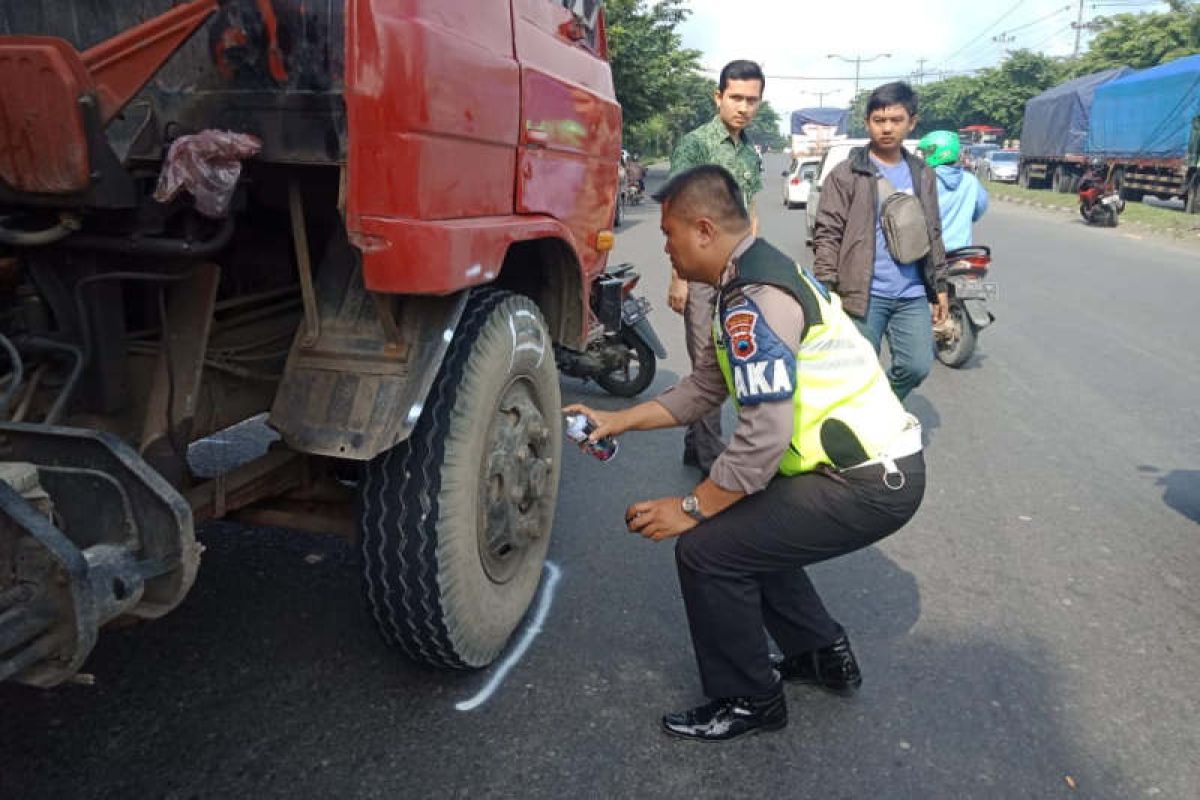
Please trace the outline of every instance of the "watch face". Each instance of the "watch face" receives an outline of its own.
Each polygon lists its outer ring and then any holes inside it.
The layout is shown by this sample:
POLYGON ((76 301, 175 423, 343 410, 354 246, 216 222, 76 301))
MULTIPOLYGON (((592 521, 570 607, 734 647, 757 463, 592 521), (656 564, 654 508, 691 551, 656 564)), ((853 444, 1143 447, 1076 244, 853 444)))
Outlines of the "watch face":
POLYGON ((682 502, 683 510, 688 513, 693 513, 697 512, 699 507, 698 500, 694 495, 689 495, 684 497, 682 502))

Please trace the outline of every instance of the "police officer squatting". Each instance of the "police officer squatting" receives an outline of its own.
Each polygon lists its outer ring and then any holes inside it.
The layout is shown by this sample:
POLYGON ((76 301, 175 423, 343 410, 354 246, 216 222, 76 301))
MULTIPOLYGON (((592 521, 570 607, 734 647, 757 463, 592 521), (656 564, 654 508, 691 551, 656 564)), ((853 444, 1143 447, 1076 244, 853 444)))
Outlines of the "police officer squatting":
POLYGON ((675 537, 677 570, 706 703, 661 717, 665 732, 693 740, 719 741, 787 725, 784 682, 813 684, 843 696, 855 693, 862 680, 845 630, 828 614, 804 567, 865 547, 900 529, 916 513, 926 488, 920 425, 898 402, 871 346, 841 308, 839 299, 779 250, 755 235, 736 180, 722 166, 702 165, 673 176, 657 195, 670 264, 682 278, 716 287, 711 338, 695 360, 692 373, 657 398, 621 411, 605 412, 574 404, 563 411, 586 414, 597 424, 589 437, 594 441, 626 432, 687 425, 731 398, 737 411, 737 426, 729 444, 690 495, 637 501, 624 512, 627 529, 657 542, 675 537), (784 656, 772 657, 767 632, 784 656))

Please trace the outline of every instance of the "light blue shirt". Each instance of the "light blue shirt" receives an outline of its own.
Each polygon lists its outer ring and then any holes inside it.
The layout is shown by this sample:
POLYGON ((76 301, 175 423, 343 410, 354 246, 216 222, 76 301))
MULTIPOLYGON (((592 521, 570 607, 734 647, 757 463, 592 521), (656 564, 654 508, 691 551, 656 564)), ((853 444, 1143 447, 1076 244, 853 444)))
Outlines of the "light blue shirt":
POLYGON ((943 241, 947 252, 972 244, 972 224, 984 214, 988 206, 988 193, 975 177, 958 166, 940 165, 935 168, 941 217, 943 241))
MULTIPOLYGON (((898 264, 888 251, 877 210, 875 230, 876 243, 873 276, 870 291, 872 295, 892 299, 925 297, 926 293, 917 264, 898 264)), ((912 173, 905 159, 895 166, 883 163, 871 155, 871 162, 898 191, 914 194, 912 173)))

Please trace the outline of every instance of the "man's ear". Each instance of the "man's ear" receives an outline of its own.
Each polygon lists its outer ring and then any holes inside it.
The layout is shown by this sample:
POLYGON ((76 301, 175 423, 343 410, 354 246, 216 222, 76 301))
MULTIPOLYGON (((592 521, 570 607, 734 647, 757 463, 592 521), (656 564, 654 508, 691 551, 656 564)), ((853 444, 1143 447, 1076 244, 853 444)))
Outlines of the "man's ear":
POLYGON ((709 217, 701 217, 694 222, 696 230, 700 237, 700 242, 701 246, 707 246, 713 242, 717 235, 718 231, 716 224, 709 217))
POLYGON ((722 92, 718 89, 714 90, 713 97, 714 105, 719 108, 722 95, 722 92))

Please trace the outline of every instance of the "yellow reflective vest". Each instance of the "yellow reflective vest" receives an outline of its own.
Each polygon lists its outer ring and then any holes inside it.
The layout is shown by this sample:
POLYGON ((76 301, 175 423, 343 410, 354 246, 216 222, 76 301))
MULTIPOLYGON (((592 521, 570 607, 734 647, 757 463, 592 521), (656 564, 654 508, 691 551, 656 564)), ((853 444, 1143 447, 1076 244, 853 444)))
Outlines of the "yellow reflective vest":
POLYGON ((792 475, 810 471, 823 464, 843 469, 883 456, 912 420, 894 395, 873 348, 842 309, 840 300, 788 257, 759 238, 737 261, 738 276, 722 289, 714 318, 713 333, 718 361, 730 395, 736 406, 793 398, 794 420, 792 439, 779 467, 779 474, 792 475), (798 353, 790 353, 761 317, 756 305, 739 290, 749 284, 772 285, 790 293, 803 309, 805 324, 798 353))

